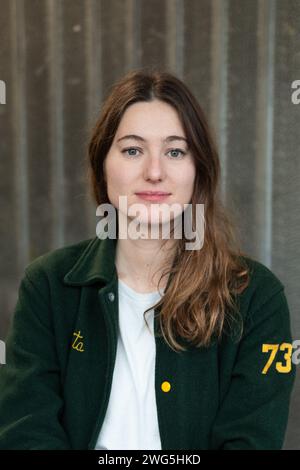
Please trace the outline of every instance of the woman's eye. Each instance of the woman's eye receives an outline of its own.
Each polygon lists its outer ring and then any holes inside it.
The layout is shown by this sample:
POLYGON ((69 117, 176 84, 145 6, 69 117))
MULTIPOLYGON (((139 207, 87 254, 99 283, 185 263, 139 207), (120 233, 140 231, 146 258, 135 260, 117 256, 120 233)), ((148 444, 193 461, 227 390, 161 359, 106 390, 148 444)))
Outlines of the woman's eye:
POLYGON ((122 149, 122 153, 126 154, 128 156, 136 156, 136 154, 132 154, 132 153, 130 154, 125 153, 130 151, 134 150, 132 151, 139 151, 138 149, 134 148, 128 148, 123 150, 122 149))
MULTIPOLYGON (((178 151, 181 155, 182 158, 186 153, 186 152, 180 149, 172 149, 168 152, 177 152, 178 154, 178 151)), ((173 154, 172 158, 174 156, 173 154)))
MULTIPOLYGON (((171 153, 172 151, 172 155, 171 158, 178 158, 178 155, 176 156, 174 156, 174 152, 178 154, 179 153, 182 158, 186 153, 186 152, 182 150, 177 148, 178 149, 172 149, 167 152, 167 153, 171 153)), ((129 154, 126 152, 134 152, 138 151, 139 153, 139 149, 135 148, 128 148, 122 150, 122 153, 126 154, 128 156, 137 156, 137 154, 135 153, 129 153, 129 154)))

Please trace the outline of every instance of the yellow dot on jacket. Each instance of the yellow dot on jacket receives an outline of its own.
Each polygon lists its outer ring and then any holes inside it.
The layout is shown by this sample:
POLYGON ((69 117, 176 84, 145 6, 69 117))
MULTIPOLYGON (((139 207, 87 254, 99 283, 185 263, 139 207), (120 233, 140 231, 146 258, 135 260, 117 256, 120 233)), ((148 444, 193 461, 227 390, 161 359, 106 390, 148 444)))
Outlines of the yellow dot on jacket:
POLYGON ((169 392, 171 388, 171 386, 169 382, 168 381, 164 381, 161 385, 161 387, 162 391, 167 392, 169 392))

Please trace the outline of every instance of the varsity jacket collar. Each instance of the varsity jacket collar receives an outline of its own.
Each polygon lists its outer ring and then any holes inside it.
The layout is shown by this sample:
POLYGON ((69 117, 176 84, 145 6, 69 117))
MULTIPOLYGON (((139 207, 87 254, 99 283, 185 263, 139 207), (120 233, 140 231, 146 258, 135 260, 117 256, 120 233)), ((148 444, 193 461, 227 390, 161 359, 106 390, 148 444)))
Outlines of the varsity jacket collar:
POLYGON ((95 236, 90 242, 83 251, 70 270, 66 274, 64 277, 64 282, 69 285, 81 285, 83 286, 92 284, 98 281, 103 281, 108 284, 116 275, 115 260, 117 239, 106 238, 102 240, 95 236))

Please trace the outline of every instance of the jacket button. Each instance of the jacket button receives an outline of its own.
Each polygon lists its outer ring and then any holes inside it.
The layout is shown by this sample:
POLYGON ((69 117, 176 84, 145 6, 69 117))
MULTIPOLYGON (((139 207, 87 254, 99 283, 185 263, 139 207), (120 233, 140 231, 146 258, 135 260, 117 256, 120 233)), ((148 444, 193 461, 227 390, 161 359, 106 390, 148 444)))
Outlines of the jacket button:
POLYGON ((115 296, 113 292, 109 292, 111 293, 108 293, 108 297, 111 302, 113 302, 115 298, 115 296))
POLYGON ((168 381, 164 381, 161 385, 161 388, 163 392, 169 392, 171 388, 171 386, 169 382, 168 381))

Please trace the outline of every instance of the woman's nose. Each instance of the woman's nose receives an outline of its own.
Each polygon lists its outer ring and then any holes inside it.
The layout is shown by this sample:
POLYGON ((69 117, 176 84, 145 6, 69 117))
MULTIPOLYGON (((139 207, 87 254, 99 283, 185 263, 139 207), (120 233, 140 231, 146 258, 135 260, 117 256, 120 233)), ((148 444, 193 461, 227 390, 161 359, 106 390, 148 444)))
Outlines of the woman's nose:
POLYGON ((164 177, 165 171, 161 156, 160 154, 156 154, 148 157, 146 160, 144 168, 144 176, 148 179, 161 179, 164 177))

